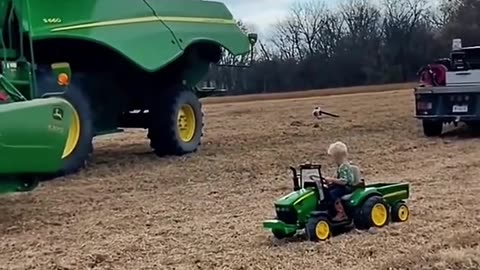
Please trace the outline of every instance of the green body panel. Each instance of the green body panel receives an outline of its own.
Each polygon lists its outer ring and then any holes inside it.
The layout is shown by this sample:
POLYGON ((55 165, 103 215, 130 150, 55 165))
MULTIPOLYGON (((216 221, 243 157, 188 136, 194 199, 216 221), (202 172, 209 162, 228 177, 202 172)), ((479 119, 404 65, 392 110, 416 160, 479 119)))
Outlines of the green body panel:
POLYGON ((360 188, 354 191, 348 203, 352 207, 356 207, 362 204, 365 200, 367 198, 373 195, 377 195, 383 197, 387 203, 391 205, 396 202, 403 200, 409 199, 409 183, 405 182, 406 183, 378 183, 367 185, 363 188, 360 188))
POLYGON ((314 193, 314 192, 313 188, 307 188, 303 189, 303 188, 296 191, 293 191, 286 195, 280 198, 275 202, 275 206, 278 207, 289 207, 293 205, 297 202, 302 198, 304 197, 308 197, 309 194, 314 193))
POLYGON ((284 222, 276 219, 272 219, 270 220, 265 220, 263 223, 263 228, 268 229, 273 231, 277 231, 281 232, 286 235, 293 233, 294 233, 300 229, 301 229, 298 225, 294 224, 287 224, 284 222))
POLYGON ((0 183, 0 195, 11 193, 20 192, 25 192, 30 191, 34 189, 38 186, 39 182, 38 180, 19 177, 17 176, 18 177, 13 177, 1 178, 0 183))
MULTIPOLYGON (((160 69, 180 56, 188 45, 200 41, 211 41, 220 45, 236 55, 248 53, 249 49, 248 38, 235 23, 230 13, 224 4, 215 2, 192 0, 173 1, 169 0, 150 0, 148 6, 143 0, 93 0, 71 1, 45 0, 28 0, 28 8, 22 8, 21 13, 25 27, 29 32, 33 40, 63 38, 79 39, 92 41, 109 47, 125 56, 147 71, 154 71, 160 69)), ((26 0, 15 0, 18 4, 26 0)))
POLYGON ((69 124, 72 118, 72 106, 62 98, 48 98, 46 99, 37 99, 30 101, 25 101, 6 104, 0 106, 0 120, 1 124, 0 129, 0 175, 42 173, 49 173, 57 171, 61 168, 62 162, 61 158, 68 134, 69 124), (63 112, 63 119, 54 118, 53 112, 59 108, 63 112))
POLYGON ((282 197, 275 202, 275 208, 277 212, 282 211, 287 211, 293 207, 297 215, 297 224, 287 224, 284 222, 276 219, 263 221, 263 227, 267 229, 283 231, 286 235, 304 227, 311 213, 316 210, 318 199, 318 193, 312 188, 303 188, 299 190, 294 191, 282 197))
POLYGON ((292 192, 279 199, 275 204, 276 210, 282 209, 288 209, 292 207, 294 208, 298 215, 298 221, 300 224, 304 224, 308 218, 311 212, 314 211, 317 205, 318 197, 317 192, 312 188, 306 188, 296 191, 292 192))

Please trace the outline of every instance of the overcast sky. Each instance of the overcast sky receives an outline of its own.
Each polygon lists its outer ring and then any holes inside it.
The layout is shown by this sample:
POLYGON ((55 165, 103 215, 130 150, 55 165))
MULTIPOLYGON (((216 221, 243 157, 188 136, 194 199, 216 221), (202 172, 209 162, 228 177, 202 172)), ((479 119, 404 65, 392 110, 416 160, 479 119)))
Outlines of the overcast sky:
MULTIPOLYGON (((306 2, 312 0, 215 0, 218 1, 224 2, 231 11, 236 19, 240 19, 250 24, 254 24, 258 29, 255 31, 264 32, 268 26, 275 23, 285 15, 292 4, 296 2, 306 2)), ((334 6, 339 3, 343 2, 343 0, 317 0, 321 1, 329 6, 334 6)), ((433 5, 439 0, 430 0, 433 5)))
MULTIPOLYGON (((235 18, 240 19, 248 23, 252 23, 259 27, 260 32, 269 26, 285 15, 291 5, 295 2, 310 1, 308 0, 219 0, 227 5, 233 14, 235 18)), ((335 2, 338 0, 326 0, 324 2, 335 2)))

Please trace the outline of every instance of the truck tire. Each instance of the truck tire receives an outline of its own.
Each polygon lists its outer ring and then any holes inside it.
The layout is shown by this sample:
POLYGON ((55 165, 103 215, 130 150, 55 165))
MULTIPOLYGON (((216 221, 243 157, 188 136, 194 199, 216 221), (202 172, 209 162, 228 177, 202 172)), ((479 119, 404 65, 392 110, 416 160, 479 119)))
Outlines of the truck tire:
POLYGON ((62 157, 63 163, 61 170, 58 173, 58 175, 66 175, 78 172, 81 169, 85 168, 93 151, 93 147, 92 143, 94 132, 92 112, 88 98, 83 93, 80 89, 72 85, 71 85, 67 91, 60 97, 62 97, 72 104, 75 110, 74 120, 73 120, 69 130, 69 134, 62 157))
POLYGON ((423 127, 423 131, 425 136, 430 137, 440 136, 442 134, 443 128, 443 123, 440 121, 424 120, 422 121, 423 127))
POLYGON ((192 89, 184 85, 180 84, 171 87, 161 94, 156 95, 149 108, 150 120, 148 135, 151 147, 158 156, 173 155, 182 155, 196 151, 200 145, 203 134, 203 117, 202 106, 198 98, 192 90, 192 89))

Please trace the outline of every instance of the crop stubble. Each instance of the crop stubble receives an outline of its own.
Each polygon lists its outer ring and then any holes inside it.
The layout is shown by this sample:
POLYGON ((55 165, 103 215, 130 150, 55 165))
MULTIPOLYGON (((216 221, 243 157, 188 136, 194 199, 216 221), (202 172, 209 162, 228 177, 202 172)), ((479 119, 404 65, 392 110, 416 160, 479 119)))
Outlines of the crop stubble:
POLYGON ((94 164, 87 170, 70 177, 49 182, 30 194, 21 194, 0 198, 0 269, 309 269, 480 269, 480 179, 480 140, 458 133, 431 139, 423 137, 419 124, 412 116, 412 91, 395 91, 390 92, 255 102, 206 104, 206 136, 201 151, 191 156, 159 159, 150 154, 143 132, 133 131, 98 142, 94 164), (352 160, 360 164, 367 182, 386 181, 410 181, 412 189, 410 204, 412 218, 407 224, 395 224, 373 233, 347 233, 324 243, 308 243, 300 237, 287 241, 275 240, 261 228, 261 221, 274 215, 272 201, 292 189, 287 167, 307 160, 326 163, 325 173, 332 173, 333 168, 325 154, 328 143, 341 140, 349 144, 352 160), (342 118, 317 121, 309 115, 314 105, 321 105, 327 110, 340 114, 342 118))

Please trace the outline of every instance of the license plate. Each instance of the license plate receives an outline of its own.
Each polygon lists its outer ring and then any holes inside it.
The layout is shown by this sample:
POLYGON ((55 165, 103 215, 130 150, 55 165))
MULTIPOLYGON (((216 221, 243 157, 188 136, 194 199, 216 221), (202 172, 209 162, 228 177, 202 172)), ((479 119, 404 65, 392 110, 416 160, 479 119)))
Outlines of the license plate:
POLYGON ((452 109, 452 112, 457 113, 463 113, 468 112, 468 105, 454 105, 452 109))

